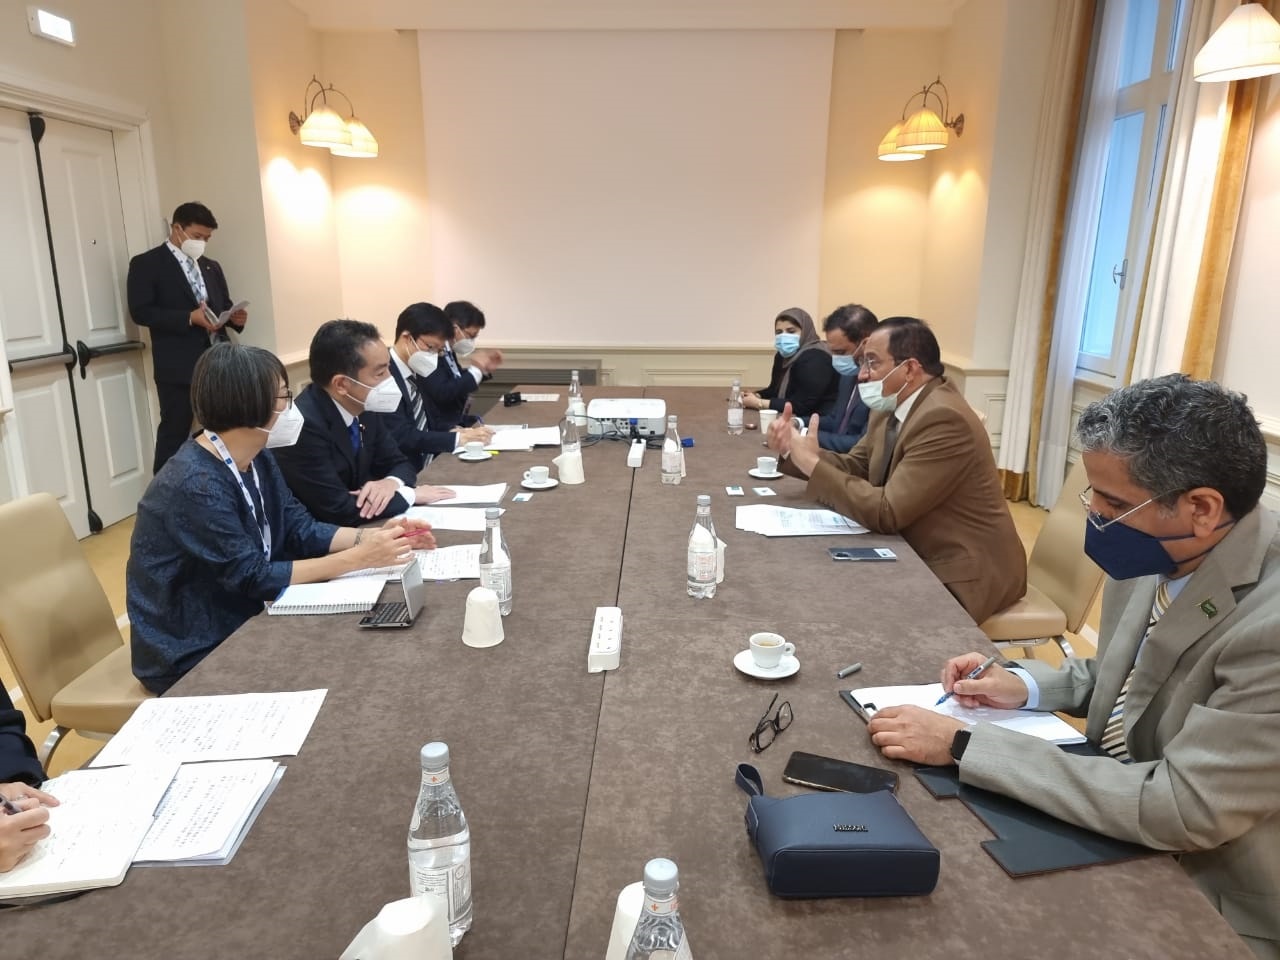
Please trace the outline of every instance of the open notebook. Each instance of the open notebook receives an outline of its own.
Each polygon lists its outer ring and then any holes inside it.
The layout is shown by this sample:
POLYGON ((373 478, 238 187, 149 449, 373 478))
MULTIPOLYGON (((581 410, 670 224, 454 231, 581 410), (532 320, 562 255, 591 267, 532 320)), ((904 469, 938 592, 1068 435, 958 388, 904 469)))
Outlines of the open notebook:
POLYGON ((1022 710, 1006 710, 988 707, 966 708, 961 706, 952 698, 941 704, 936 703, 944 692, 941 683, 865 688, 841 692, 841 696, 846 699, 863 718, 869 720, 880 709, 891 706, 916 705, 970 724, 988 722, 1058 744, 1083 742, 1085 738, 1080 732, 1053 713, 1022 710))

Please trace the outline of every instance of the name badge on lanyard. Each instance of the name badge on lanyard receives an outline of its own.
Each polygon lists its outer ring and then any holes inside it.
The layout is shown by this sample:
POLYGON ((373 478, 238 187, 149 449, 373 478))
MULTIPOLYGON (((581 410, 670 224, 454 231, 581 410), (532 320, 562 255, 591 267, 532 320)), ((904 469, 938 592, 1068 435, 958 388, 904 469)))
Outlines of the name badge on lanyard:
MULTIPOLYGON (((271 530, 265 514, 265 500, 262 507, 263 514, 260 519, 251 493, 245 483, 242 475, 221 438, 206 429, 204 435, 214 447, 239 484, 242 494, 258 527, 263 546, 264 558, 269 561, 271 557, 271 530)), ((251 464, 253 481, 261 496, 261 487, 255 465, 251 464)))

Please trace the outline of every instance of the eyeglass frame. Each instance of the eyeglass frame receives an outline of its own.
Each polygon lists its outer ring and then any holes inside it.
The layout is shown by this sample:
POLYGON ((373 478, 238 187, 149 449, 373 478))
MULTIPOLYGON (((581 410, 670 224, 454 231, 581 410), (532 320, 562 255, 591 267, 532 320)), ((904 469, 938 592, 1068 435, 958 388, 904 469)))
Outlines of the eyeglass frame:
POLYGON ((1090 494, 1093 490, 1092 485, 1088 485, 1078 496, 1081 504, 1085 509, 1088 521, 1098 532, 1104 532, 1109 527, 1121 521, 1151 504, 1177 493, 1179 494, 1186 491, 1173 491, 1157 496, 1152 496, 1142 503, 1135 506, 1118 516, 1098 522, 1102 515, 1092 510, 1090 494))
POLYGON ((780 695, 775 693, 770 703, 762 715, 754 731, 749 737, 749 745, 754 753, 761 753, 776 740, 777 736, 791 725, 794 720, 794 712, 788 700, 781 703, 774 712, 774 706, 780 695), (773 734, 762 746, 760 743, 760 735, 767 730, 772 730, 773 734), (786 716, 783 720, 784 709, 786 716), (771 710, 774 715, 770 717, 771 710))
POLYGON ((289 387, 283 388, 283 396, 279 393, 274 397, 277 404, 282 400, 286 401, 286 405, 283 412, 292 408, 294 400, 293 392, 289 387))

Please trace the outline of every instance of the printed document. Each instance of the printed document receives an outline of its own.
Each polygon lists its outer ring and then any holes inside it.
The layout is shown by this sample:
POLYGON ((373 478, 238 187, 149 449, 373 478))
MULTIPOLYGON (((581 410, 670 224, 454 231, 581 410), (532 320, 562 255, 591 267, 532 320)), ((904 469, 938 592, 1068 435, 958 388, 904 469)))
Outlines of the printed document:
POLYGON ((930 684, 866 688, 850 691, 865 719, 869 719, 880 709, 891 706, 914 705, 960 720, 970 725, 980 722, 988 722, 1058 744, 1084 742, 1085 738, 1080 732, 1052 712, 1001 709, 990 707, 967 708, 959 705, 953 697, 941 704, 936 702, 944 693, 941 683, 930 684))
POLYGON ((867 533, 867 529, 854 521, 830 510, 778 507, 766 504, 749 504, 736 507, 735 521, 737 529, 758 533, 769 537, 818 536, 867 533))
POLYGON ((560 393, 522 393, 521 398, 523 402, 558 402, 560 398, 560 393))
POLYGON ((297 755, 324 701, 327 689, 281 693, 253 693, 199 697, 170 697, 144 700, 124 726, 90 764, 93 768, 142 763, 159 758, 182 762, 246 759, 297 755))
MULTIPOLYGON (((483 532, 485 528, 485 508, 467 507, 444 508, 432 506, 416 506, 408 509, 405 514, 407 518, 425 520, 434 530, 448 530, 468 532, 483 532)), ((427 575, 424 569, 424 580, 427 575)))
POLYGON ((486 450, 511 451, 528 450, 537 445, 557 446, 562 442, 558 426, 543 427, 499 431, 485 444, 486 450))
POLYGON ((508 485, 504 482, 491 484, 479 485, 447 484, 448 489, 454 490, 455 496, 448 499, 437 501, 434 506, 446 507, 468 505, 497 505, 505 495, 508 485))
MULTIPOLYGON (((423 581, 440 581, 466 579, 477 579, 479 575, 479 559, 482 543, 438 547, 432 550, 415 550, 423 581)), ((396 564, 379 568, 365 568, 342 575, 339 579, 353 577, 382 576, 385 582, 398 582, 405 564, 396 564)))

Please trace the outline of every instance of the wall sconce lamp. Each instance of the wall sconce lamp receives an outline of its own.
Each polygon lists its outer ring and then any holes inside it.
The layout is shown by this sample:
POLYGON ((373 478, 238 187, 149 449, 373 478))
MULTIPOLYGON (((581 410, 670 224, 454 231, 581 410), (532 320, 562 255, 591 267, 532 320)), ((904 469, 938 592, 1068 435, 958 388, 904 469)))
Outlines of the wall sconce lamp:
POLYGON ((349 97, 331 84, 326 86, 313 76, 304 90, 304 119, 291 110, 288 117, 291 132, 298 135, 302 144, 329 149, 332 155, 357 158, 377 158, 379 151, 378 142, 366 126, 356 117, 349 97), (347 101, 351 119, 345 120, 328 104, 327 98, 332 92, 347 101), (316 106, 316 99, 321 99, 320 107, 316 106))
POLYGON ((1193 64, 1193 78, 1200 82, 1225 82, 1280 73, 1280 25, 1261 3, 1251 2, 1236 7, 1195 56, 1193 64))
POLYGON ((962 135, 965 121, 963 113, 951 118, 948 92, 940 77, 911 96, 904 107, 901 121, 890 128, 878 146, 878 159, 892 162, 922 159, 926 152, 945 148, 949 141, 948 129, 954 130, 956 136, 962 135), (928 106, 928 96, 933 96, 941 109, 941 116, 928 106), (922 100, 921 107, 909 116, 907 112, 918 95, 922 100))

